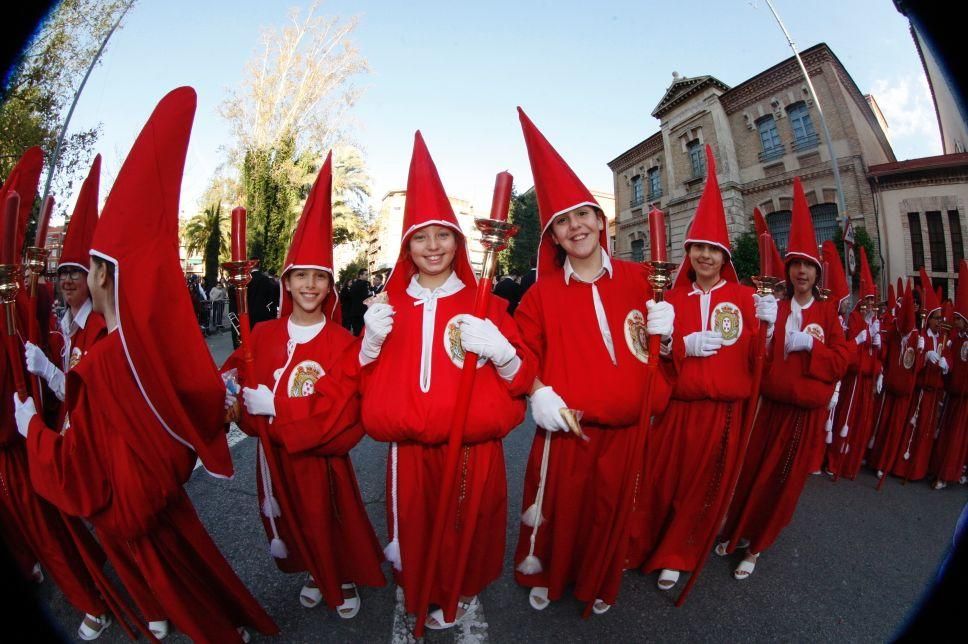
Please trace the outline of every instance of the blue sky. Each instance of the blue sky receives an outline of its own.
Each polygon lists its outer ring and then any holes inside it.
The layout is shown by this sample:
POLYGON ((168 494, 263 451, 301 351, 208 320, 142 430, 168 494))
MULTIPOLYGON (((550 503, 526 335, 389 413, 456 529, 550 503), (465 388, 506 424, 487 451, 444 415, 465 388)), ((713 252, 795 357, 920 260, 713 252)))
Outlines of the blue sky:
MULTIPOLYGON (((514 106, 521 105, 591 189, 613 190, 612 177, 605 163, 659 129, 651 112, 672 80, 672 71, 689 76, 711 74, 732 86, 792 55, 765 2, 682 0, 674 2, 578 2, 569 1, 409 2, 331 0, 322 4, 320 13, 360 18, 353 39, 372 70, 355 81, 365 92, 353 112, 352 135, 364 154, 374 185, 374 207, 385 191, 405 186, 414 129, 421 128, 449 193, 487 208, 495 174, 507 168, 515 177, 518 190, 530 187, 532 180, 514 106)), ((175 86, 192 85, 200 94, 186 172, 181 209, 186 217, 199 211, 198 198, 224 156, 222 148, 232 143, 229 127, 216 110, 229 89, 240 84, 245 64, 259 48, 260 28, 285 24, 289 7, 309 4, 292 0, 140 0, 111 42, 100 67, 94 71, 75 114, 72 129, 104 124, 98 149, 104 156, 103 186, 110 185, 132 141, 158 99, 175 86)), ((863 92, 874 94, 888 121, 893 145, 898 159, 940 154, 941 147, 931 100, 906 21, 889 0, 842 0, 836 3, 775 2, 801 51, 823 40, 834 50, 863 92)), ((73 203, 74 196, 61 196, 61 203, 73 203)))

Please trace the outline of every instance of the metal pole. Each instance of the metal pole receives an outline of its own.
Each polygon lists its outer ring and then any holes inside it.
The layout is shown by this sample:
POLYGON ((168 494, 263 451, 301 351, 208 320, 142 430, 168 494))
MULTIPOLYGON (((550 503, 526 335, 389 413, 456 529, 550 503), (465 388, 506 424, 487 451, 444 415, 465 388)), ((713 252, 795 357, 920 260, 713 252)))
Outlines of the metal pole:
POLYGON ((59 157, 62 146, 71 118, 88 79, 104 51, 109 40, 119 25, 124 16, 136 0, 129 0, 109 31, 105 36, 98 50, 92 59, 78 88, 74 95, 73 100, 58 137, 48 170, 41 202, 45 200, 49 193, 53 176, 59 161, 59 157))
MULTIPOLYGON (((772 0, 765 0, 783 33, 800 67, 812 98, 818 112, 825 144, 827 146, 837 192, 839 216, 843 218, 842 229, 845 234, 849 218, 847 212, 837 159, 832 145, 832 141, 820 102, 806 68, 799 54, 796 45, 773 5, 772 0)), ((844 261, 849 285, 851 276, 850 261, 844 261)))

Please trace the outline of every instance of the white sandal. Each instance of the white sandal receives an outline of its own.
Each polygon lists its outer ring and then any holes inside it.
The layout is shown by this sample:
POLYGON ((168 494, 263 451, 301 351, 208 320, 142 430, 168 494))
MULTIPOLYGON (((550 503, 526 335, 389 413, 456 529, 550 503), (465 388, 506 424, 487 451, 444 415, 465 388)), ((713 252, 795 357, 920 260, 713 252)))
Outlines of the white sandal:
POLYGON ((337 608, 337 612, 340 617, 344 619, 351 619, 357 615, 361 607, 361 599, 356 586, 354 583, 346 583, 341 585, 341 590, 353 590, 354 596, 350 598, 344 598, 344 601, 337 608))
POLYGON ((759 554, 757 553, 749 553, 733 572, 734 578, 738 580, 746 580, 754 571, 759 554), (748 559, 752 556, 752 560, 748 559))
POLYGON ((322 594, 311 575, 309 575, 299 594, 299 600, 301 605, 306 608, 315 608, 322 600, 322 594))
POLYGON ((679 580, 680 572, 676 570, 664 569, 663 568, 657 581, 657 587, 663 591, 667 591, 673 588, 679 580))
POLYGON ((35 583, 39 585, 43 583, 45 578, 43 571, 39 562, 33 566, 31 573, 33 579, 35 583))
POLYGON ((480 604, 476 595, 470 602, 458 602, 458 612, 464 609, 464 614, 456 616, 454 622, 446 622, 444 617, 443 610, 439 608, 434 610, 429 614, 425 623, 426 628, 433 630, 442 630, 450 628, 464 621, 473 615, 476 611, 480 604))
POLYGON ((161 640, 166 638, 169 632, 169 624, 168 620, 160 620, 156 621, 152 621, 148 623, 148 629, 156 639, 161 640))
POLYGON ((611 607, 611 605, 606 603, 600 598, 595 600, 592 607, 593 612, 597 615, 602 615, 606 613, 611 607))
POLYGON ((730 541, 722 541, 717 544, 714 549, 714 554, 721 557, 728 555, 727 550, 730 541))
POLYGON ((110 615, 107 613, 99 617, 91 614, 86 614, 78 628, 77 635, 81 640, 89 641, 97 639, 102 633, 111 623, 110 615))
POLYGON ((249 644, 251 637, 247 630, 241 626, 236 629, 239 634, 243 644, 249 644))
POLYGON ((532 608, 539 611, 543 610, 550 605, 550 600, 548 597, 548 587, 532 587, 529 596, 529 602, 532 608))

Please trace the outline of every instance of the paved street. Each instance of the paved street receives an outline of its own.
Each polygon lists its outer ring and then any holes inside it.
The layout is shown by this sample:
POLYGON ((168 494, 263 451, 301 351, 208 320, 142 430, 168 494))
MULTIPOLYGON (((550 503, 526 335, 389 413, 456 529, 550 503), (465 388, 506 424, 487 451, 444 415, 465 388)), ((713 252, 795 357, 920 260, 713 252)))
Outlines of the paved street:
MULTIPOLYGON (((506 574, 482 595, 483 610, 476 621, 457 633, 431 633, 429 642, 594 641, 885 641, 895 631, 932 577, 968 494, 963 486, 935 492, 925 483, 903 485, 891 479, 880 494, 875 491, 876 478, 864 471, 857 481, 832 483, 825 477, 810 478, 793 523, 772 549, 762 556, 751 579, 737 583, 730 574, 739 557, 710 560, 686 606, 673 608, 674 595, 656 591, 655 576, 627 573, 619 602, 607 615, 581 620, 579 603, 567 598, 538 614, 528 606, 526 592, 514 584, 510 556, 516 536, 524 465, 534 428, 530 418, 506 439, 510 499, 506 574)), ((307 611, 296 600, 303 578, 280 573, 271 560, 257 511, 253 439, 242 439, 233 448, 237 474, 232 481, 216 480, 198 469, 187 487, 202 519, 237 572, 282 628, 281 642, 407 641, 408 635, 393 586, 362 589, 363 607, 356 619, 346 621, 322 607, 307 611)), ((353 458, 367 508, 381 541, 385 540, 384 473, 387 446, 365 439, 354 451, 353 458)), ((72 635, 80 619, 48 581, 40 589, 41 600, 49 602, 52 614, 72 635)), ((227 333, 209 340, 219 363, 230 350, 227 333)), ((122 630, 113 625, 100 641, 124 642, 122 630)), ((168 642, 186 642, 184 636, 174 632, 168 642)))

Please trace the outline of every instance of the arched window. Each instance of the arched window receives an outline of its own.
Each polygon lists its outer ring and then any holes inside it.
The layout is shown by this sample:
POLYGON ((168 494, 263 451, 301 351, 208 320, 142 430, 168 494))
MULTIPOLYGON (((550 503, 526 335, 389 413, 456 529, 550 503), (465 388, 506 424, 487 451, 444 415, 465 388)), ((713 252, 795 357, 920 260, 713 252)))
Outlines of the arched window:
POLYGON ((818 245, 827 240, 832 240, 838 228, 837 213, 837 205, 833 203, 821 203, 810 207, 811 215, 818 245))
POLYGON ((785 253, 788 241, 791 222, 791 211, 787 210, 780 210, 766 216, 767 225, 778 249, 781 254, 785 253))
POLYGON ((787 113, 794 136, 793 150, 798 151, 814 148, 819 144, 819 138, 814 129, 808 108, 803 101, 790 105, 787 109, 787 113))
POLYGON ((767 115, 756 121, 762 147, 762 150, 759 156, 760 161, 766 161, 780 157, 784 154, 784 148, 782 144, 776 127, 776 123, 772 115, 767 115))

